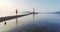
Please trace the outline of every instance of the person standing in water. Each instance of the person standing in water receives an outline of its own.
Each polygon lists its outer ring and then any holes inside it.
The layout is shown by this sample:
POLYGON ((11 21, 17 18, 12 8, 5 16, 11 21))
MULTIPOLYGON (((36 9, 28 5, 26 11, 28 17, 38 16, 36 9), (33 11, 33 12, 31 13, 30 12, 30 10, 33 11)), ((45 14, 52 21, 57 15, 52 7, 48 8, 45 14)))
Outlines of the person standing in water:
POLYGON ((18 10, 16 8, 16 15, 17 17, 18 10))
POLYGON ((18 11, 16 8, 16 25, 18 22, 17 15, 18 11))

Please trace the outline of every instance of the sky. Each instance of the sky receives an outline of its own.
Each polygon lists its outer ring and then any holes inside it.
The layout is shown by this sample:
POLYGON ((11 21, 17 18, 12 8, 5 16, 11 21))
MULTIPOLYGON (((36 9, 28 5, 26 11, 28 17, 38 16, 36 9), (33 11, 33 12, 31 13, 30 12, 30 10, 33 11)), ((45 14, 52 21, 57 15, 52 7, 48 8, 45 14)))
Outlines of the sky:
POLYGON ((13 12, 17 9, 20 11, 32 11, 32 8, 35 8, 37 12, 38 11, 43 11, 47 12, 50 11, 48 12, 55 11, 53 12, 58 11, 60 10, 60 0, 0 0, 0 13, 6 13, 7 15, 7 12, 13 12))

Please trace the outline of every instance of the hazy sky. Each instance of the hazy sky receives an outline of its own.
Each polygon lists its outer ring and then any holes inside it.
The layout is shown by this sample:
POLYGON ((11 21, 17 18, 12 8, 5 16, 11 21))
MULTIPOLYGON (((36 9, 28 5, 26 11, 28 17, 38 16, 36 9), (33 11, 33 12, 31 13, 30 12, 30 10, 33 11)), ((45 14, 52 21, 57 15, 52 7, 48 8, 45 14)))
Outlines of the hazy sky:
POLYGON ((32 10, 32 8, 36 8, 36 10, 43 11, 59 11, 60 9, 60 0, 0 0, 0 13, 5 12, 3 13, 15 11, 15 9, 19 9, 20 11, 25 10, 32 10))

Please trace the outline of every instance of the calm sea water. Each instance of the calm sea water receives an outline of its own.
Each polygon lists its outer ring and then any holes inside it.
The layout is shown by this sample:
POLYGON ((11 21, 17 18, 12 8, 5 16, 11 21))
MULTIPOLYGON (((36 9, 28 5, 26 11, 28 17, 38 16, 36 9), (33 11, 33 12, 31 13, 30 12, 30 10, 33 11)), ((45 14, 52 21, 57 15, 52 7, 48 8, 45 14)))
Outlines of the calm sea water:
POLYGON ((24 16, 24 17, 17 18, 17 22, 16 24, 16 19, 11 19, 13 20, 4 21, 8 24, 4 25, 4 22, 1 22, 0 25, 0 32, 60 32, 60 14, 35 14, 34 18, 33 15, 24 16))

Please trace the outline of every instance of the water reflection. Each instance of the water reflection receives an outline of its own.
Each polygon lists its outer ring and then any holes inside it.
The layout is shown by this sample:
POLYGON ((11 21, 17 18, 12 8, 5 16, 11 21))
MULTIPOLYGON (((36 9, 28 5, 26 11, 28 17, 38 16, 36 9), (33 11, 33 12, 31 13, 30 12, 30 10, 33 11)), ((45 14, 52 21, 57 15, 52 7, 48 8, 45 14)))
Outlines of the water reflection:
POLYGON ((35 14, 33 14, 33 22, 35 18, 35 14))
MULTIPOLYGON (((24 24, 26 25, 20 26, 10 31, 13 32, 60 32, 60 26, 59 21, 60 23, 60 17, 59 19, 60 16, 59 16, 52 14, 39 14, 37 15, 36 13, 35 17, 33 14, 33 20, 34 20, 36 21, 31 21, 27 20, 27 22, 31 22, 29 23, 24 24)), ((31 17, 30 15, 29 18, 31 17)))
POLYGON ((16 26, 18 23, 18 18, 16 18, 16 26))
MULTIPOLYGON (((60 16, 58 16, 54 14, 32 14, 34 15, 27 16, 21 18, 17 18, 13 20, 9 21, 7 21, 6 25, 7 23, 6 27, 5 26, 4 27, 5 28, 8 28, 5 30, 10 30, 7 32, 60 32, 60 16), (16 24, 20 25, 17 27, 13 26, 16 24), (33 16, 33 18, 31 17, 33 16), (32 21, 33 20, 35 21, 32 21), (14 29, 11 29, 12 28, 14 29)), ((2 27, 3 27, 1 24, 0 27, 2 27)), ((2 28, 2 31, 4 29, 2 28)), ((1 29, 0 29, 0 30, 1 30, 1 29)))

